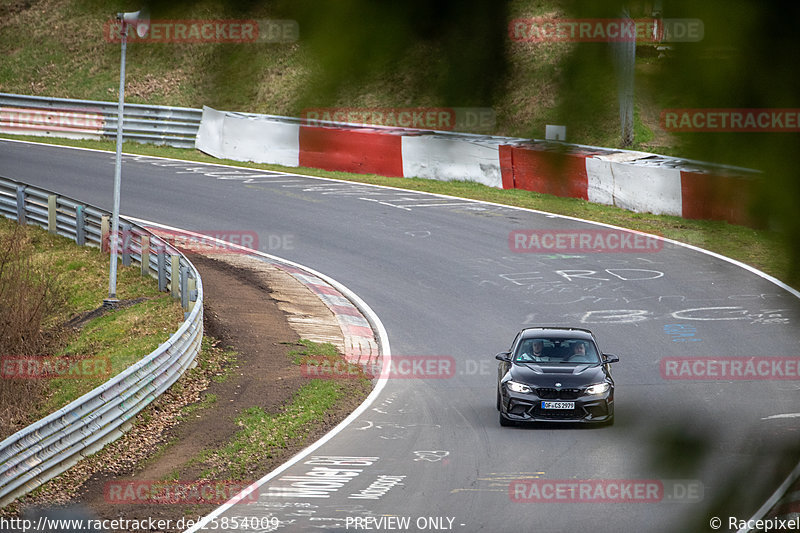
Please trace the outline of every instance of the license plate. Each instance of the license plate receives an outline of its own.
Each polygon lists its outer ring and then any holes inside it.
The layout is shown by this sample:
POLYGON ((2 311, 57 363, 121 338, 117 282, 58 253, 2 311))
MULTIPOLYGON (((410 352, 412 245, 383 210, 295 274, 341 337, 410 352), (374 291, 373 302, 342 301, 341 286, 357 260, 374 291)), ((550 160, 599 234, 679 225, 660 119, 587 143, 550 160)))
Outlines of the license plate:
POLYGON ((547 401, 541 401, 541 409, 554 409, 567 410, 575 408, 575 402, 569 402, 547 401))

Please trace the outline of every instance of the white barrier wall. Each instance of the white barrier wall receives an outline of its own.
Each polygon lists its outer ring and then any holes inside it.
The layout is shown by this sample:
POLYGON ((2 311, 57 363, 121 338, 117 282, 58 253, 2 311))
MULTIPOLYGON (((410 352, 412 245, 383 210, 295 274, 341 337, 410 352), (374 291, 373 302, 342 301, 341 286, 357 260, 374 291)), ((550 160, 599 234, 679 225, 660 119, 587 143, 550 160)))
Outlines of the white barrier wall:
POLYGON ((446 181, 467 180, 497 188, 510 187, 587 199, 591 202, 615 206, 637 212, 683 216, 685 204, 692 218, 721 218, 738 223, 746 219, 743 205, 704 205, 705 198, 698 201, 695 197, 706 195, 703 185, 691 188, 692 182, 682 183, 687 166, 680 160, 639 152, 567 145, 578 149, 553 157, 569 162, 568 171, 560 170, 546 150, 525 151, 527 144, 520 139, 395 128, 364 128, 357 125, 332 123, 323 128, 311 126, 296 118, 221 112, 204 106, 200 130, 196 138, 196 148, 219 158, 277 164, 292 167, 303 165, 347 172, 370 172, 390 176, 416 177, 446 181), (564 176, 551 174, 569 172, 570 187, 564 192, 553 192, 551 185, 563 182, 564 176), (375 143, 370 143, 370 134, 375 134, 375 143))
POLYGON ((294 167, 299 166, 299 124, 288 123, 273 119, 221 112, 204 106, 202 120, 196 143, 196 148, 215 157, 244 161, 277 164, 294 167))
POLYGON ((649 167, 612 161, 604 156, 597 156, 585 159, 588 181, 588 201, 615 206, 637 212, 682 216, 681 170, 662 167, 649 167))
POLYGON ((195 143, 196 148, 214 157, 221 158, 226 158, 223 148, 223 124, 226 113, 204 106, 202 110, 202 117, 195 143))
POLYGON ((499 158, 499 149, 497 144, 487 143, 476 140, 456 139, 430 135, 402 136, 402 160, 404 177, 416 177, 448 181, 453 180, 464 180, 475 181, 493 187, 502 188, 502 181, 499 158))

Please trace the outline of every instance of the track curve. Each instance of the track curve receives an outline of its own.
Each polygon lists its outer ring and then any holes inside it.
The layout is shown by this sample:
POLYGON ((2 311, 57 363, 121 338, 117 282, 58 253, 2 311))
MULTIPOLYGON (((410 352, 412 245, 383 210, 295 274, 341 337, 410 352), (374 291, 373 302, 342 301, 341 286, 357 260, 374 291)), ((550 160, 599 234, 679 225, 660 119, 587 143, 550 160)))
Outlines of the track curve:
MULTIPOLYGON (((798 381, 665 380, 659 364, 664 357, 708 357, 795 356, 800 308, 796 295, 758 274, 712 255, 666 242, 658 253, 570 254, 519 254, 509 250, 509 234, 516 230, 584 230, 598 225, 548 214, 421 193, 295 175, 136 156, 124 156, 121 212, 198 232, 256 232, 260 249, 326 273, 359 294, 375 311, 386 326, 394 357, 425 356, 454 361, 455 371, 418 379, 390 379, 375 404, 335 437, 262 488, 258 503, 235 505, 218 518, 277 517, 281 531, 397 529, 407 517, 410 530, 505 531, 665 531, 701 529, 715 512, 747 518, 791 469, 783 453, 796 437, 798 381), (604 351, 621 356, 615 368, 617 425, 606 428, 499 428, 494 403, 495 353, 506 349, 518 329, 533 324, 578 325, 594 330, 604 351), (670 492, 657 502, 601 503, 519 503, 509 496, 509 484, 516 479, 571 480, 660 480, 703 488, 702 498, 688 500, 670 492), (308 488, 309 473, 324 477, 327 468, 341 471, 342 479, 328 482, 321 494, 286 489, 308 488), (692 342, 678 342, 675 332, 693 329, 692 342), (347 463, 330 457, 358 457, 347 463)), ((4 175, 54 190, 105 208, 110 204, 113 154, 0 140, 0 158, 4 175)))

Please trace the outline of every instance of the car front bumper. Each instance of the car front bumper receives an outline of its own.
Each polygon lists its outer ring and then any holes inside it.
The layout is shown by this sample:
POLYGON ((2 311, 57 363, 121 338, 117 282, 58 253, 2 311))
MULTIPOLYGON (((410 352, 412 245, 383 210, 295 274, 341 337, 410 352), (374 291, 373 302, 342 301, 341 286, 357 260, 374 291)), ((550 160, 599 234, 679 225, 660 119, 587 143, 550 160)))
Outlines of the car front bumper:
POLYGON ((501 412, 508 420, 516 422, 560 422, 599 423, 608 422, 613 418, 614 408, 613 389, 601 395, 581 396, 575 399, 563 400, 556 400, 539 398, 535 393, 516 393, 506 389, 503 395, 502 407, 501 412), (565 401, 574 402, 574 409, 542 409, 542 401, 565 401))

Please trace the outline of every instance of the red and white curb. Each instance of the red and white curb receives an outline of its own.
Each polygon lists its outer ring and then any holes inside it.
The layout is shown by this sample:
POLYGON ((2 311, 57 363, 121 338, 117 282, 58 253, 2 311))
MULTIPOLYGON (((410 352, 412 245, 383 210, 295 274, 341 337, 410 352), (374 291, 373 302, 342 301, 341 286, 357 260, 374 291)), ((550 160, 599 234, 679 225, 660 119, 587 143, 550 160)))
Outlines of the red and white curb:
MULTIPOLYGON (((354 294, 348 290, 339 290, 335 285, 344 288, 341 284, 309 268, 278 257, 199 233, 133 218, 129 219, 155 230, 162 229, 169 231, 171 237, 182 236, 201 242, 208 246, 231 250, 238 254, 265 262, 289 274, 312 292, 328 307, 335 317, 343 336, 344 344, 344 357, 348 362, 365 367, 381 364, 381 346, 372 325, 355 302, 354 294)), ((367 305, 361 302, 362 308, 367 305)))
MULTIPOLYGON (((380 351, 375 334, 370 323, 353 303, 334 287, 319 277, 309 273, 305 270, 273 261, 267 261, 272 265, 288 273, 312 291, 333 313, 343 334, 345 346, 344 357, 348 362, 362 366, 376 365, 380 363, 380 351)), ((262 260, 266 259, 256 255, 250 256, 262 260)))
MULTIPOLYGON (((345 356, 352 360, 357 356, 359 361, 379 361, 383 368, 388 368, 391 363, 391 351, 387 333, 377 314, 356 294, 336 280, 302 265, 269 254, 213 238, 222 246, 233 248, 252 257, 264 260, 289 273, 316 293, 334 313, 341 326, 347 348, 345 356)), ((367 410, 381 394, 388 381, 387 373, 382 371, 371 392, 364 401, 340 423, 321 438, 298 453, 286 462, 249 486, 207 515, 184 533, 192 533, 206 529, 210 523, 240 501, 246 501, 247 496, 307 457, 342 431, 367 410)), ((211 242, 209 236, 131 217, 124 217, 141 225, 160 228, 193 236, 204 242, 211 242)))

